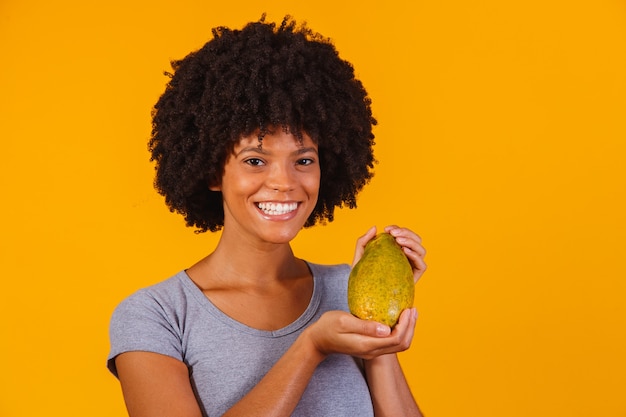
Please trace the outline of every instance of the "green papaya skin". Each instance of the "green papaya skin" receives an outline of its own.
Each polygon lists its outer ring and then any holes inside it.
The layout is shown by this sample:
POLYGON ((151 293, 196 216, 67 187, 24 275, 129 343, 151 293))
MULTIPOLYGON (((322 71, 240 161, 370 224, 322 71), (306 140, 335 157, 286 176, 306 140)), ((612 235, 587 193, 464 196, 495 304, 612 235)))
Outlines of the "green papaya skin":
POLYGON ((353 268, 349 277, 347 294, 349 310, 355 316, 364 320, 373 320, 387 325, 393 328, 397 322, 402 311, 413 306, 414 296, 414 281, 412 268, 402 249, 393 236, 387 233, 380 233, 367 243, 362 257, 353 268))

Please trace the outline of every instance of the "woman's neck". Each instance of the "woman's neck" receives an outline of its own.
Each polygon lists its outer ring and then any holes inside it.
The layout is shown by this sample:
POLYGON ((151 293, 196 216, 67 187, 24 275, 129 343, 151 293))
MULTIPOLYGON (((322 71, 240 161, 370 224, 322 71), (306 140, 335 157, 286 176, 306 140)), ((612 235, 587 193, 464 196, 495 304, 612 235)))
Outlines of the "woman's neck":
POLYGON ((222 287, 268 290, 277 285, 282 285, 285 281, 311 274, 305 262, 295 257, 289 243, 278 243, 254 242, 231 239, 223 234, 214 252, 209 255, 188 269, 188 273, 201 288, 222 287))

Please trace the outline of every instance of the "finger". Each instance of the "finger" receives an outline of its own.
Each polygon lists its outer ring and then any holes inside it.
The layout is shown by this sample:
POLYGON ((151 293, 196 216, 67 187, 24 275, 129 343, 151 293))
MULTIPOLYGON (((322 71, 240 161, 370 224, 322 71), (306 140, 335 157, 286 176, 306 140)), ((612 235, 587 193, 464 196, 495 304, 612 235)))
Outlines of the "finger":
POLYGON ((414 332, 417 319, 417 310, 414 308, 410 308, 404 310, 401 314, 397 325, 395 326, 394 331, 401 341, 400 344, 405 345, 407 349, 412 340, 414 332))
POLYGON ((401 228, 396 226, 388 226, 384 229, 393 236, 398 244, 404 247, 406 247, 417 253, 422 257, 426 255, 426 249, 421 245, 422 240, 421 237, 409 229, 405 228, 401 228))
POLYGON ((400 317, 398 322, 389 336, 381 341, 387 343, 381 343, 374 353, 379 354, 395 353, 409 349, 413 338, 417 315, 416 310, 413 308, 404 310, 400 317))
MULTIPOLYGON (((417 317, 417 312, 415 308, 410 308, 402 311, 398 321, 391 332, 387 332, 387 334, 378 344, 378 348, 391 348, 395 349, 399 345, 406 345, 404 349, 408 348, 412 339, 417 317)), ((379 324, 380 326, 389 329, 386 325, 379 324)))
POLYGON ((341 328, 343 333, 351 333, 369 337, 386 337, 390 335, 391 329, 387 325, 370 320, 363 320, 351 315, 346 315, 342 317, 341 328))
POLYGON ((362 256, 364 252, 366 244, 376 235, 376 226, 372 226, 366 233, 357 239, 355 251, 352 266, 354 266, 362 256))
POLYGON ((384 228, 385 232, 392 234, 392 230, 399 229, 399 226, 392 224, 393 225, 389 225, 384 228))
POLYGON ((409 261, 413 270, 414 279, 415 284, 427 269, 427 265, 422 256, 408 248, 404 247, 403 250, 409 261))
POLYGON ((401 237, 396 238, 396 242, 405 249, 408 249, 416 254, 421 257, 425 257, 427 252, 425 248, 420 243, 415 240, 410 239, 401 237))
POLYGON ((416 283, 426 270, 427 266, 424 260, 426 254, 426 250, 421 243, 421 237, 413 232, 409 229, 392 226, 387 226, 386 230, 395 237, 396 241, 402 248, 410 263, 413 270, 414 278, 414 282, 416 283))
POLYGON ((385 231, 389 233, 393 236, 397 238, 405 238, 416 241, 421 244, 421 237, 414 232, 410 229, 402 227, 395 225, 390 225, 385 227, 385 231))
POLYGON ((407 311, 407 318, 403 319, 402 324, 399 321, 398 323, 389 336, 381 338, 372 338, 364 339, 363 346, 368 346, 363 352, 365 356, 373 357, 393 353, 403 352, 411 347, 411 344, 415 330, 415 316, 411 312, 412 308, 407 311))

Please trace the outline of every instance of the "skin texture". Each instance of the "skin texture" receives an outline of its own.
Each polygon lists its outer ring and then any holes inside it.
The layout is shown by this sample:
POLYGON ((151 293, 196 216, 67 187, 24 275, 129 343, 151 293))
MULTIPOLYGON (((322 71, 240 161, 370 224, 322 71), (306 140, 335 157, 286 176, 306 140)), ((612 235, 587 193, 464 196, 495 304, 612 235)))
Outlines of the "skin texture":
POLYGON ((307 134, 303 134, 301 142, 290 133, 278 129, 266 136, 260 145, 257 136, 252 135, 242 140, 235 147, 232 155, 227 161, 221 183, 210 187, 211 191, 221 191, 224 200, 225 228, 231 229, 235 228, 239 239, 255 241, 259 244, 272 244, 287 243, 294 238, 315 207, 318 198, 320 178, 320 165, 317 146, 307 134), (265 214, 256 205, 261 203, 298 204, 295 210, 280 216, 265 214))
MULTIPOLYGON (((295 237, 314 208, 319 186, 320 168, 317 156, 317 145, 305 134, 301 140, 279 128, 265 136, 261 151, 255 134, 243 138, 226 161, 221 182, 210 187, 222 191, 224 198, 224 229, 216 250, 188 269, 188 274, 209 299, 227 314, 252 327, 268 330, 281 328, 299 316, 306 308, 312 294, 312 278, 304 261, 295 257, 289 243, 295 237), (289 213, 274 215, 259 210, 259 202, 297 202, 297 208, 289 213)), ((343 311, 330 311, 308 327, 258 384, 227 412, 225 416, 290 416, 297 404, 318 364, 330 353, 341 353, 365 359, 366 376, 373 400, 376 417, 395 416, 421 416, 399 364, 396 353, 408 349, 411 345, 417 315, 414 309, 404 310, 393 331, 387 326, 371 321, 363 321, 343 311)), ((198 417, 202 414, 192 391, 187 368, 182 362, 162 355, 145 352, 128 352, 117 356, 116 364, 130 417, 198 417)), ((416 282, 427 268, 424 262, 425 251, 418 236, 409 229, 389 225, 385 230, 394 236, 403 249, 411 264, 416 282)), ((354 262, 361 258, 366 242, 377 233, 373 228, 357 240, 354 262)))

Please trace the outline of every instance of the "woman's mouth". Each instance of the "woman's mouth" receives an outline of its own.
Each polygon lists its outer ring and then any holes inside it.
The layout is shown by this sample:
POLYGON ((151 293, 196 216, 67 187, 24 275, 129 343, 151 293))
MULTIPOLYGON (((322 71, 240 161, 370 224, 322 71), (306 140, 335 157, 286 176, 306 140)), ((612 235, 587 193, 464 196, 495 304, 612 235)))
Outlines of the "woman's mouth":
POLYGON ((266 215, 283 215, 291 212, 297 209, 299 203, 293 202, 288 203, 264 202, 260 202, 262 203, 257 203, 257 207, 266 215))

